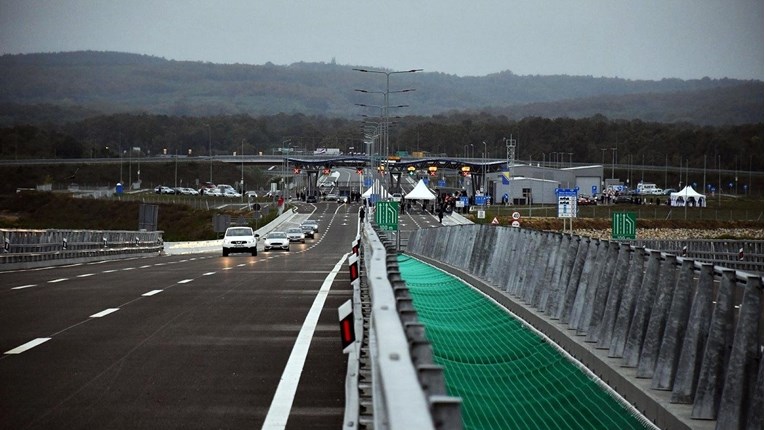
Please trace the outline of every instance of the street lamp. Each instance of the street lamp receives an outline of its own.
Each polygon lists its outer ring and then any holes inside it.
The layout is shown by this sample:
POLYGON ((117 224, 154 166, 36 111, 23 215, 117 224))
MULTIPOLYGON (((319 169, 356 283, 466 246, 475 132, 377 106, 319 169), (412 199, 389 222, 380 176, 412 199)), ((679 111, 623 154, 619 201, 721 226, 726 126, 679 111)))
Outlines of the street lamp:
POLYGON ((211 138, 211 125, 209 124, 205 124, 206 127, 207 125, 208 131, 208 138, 209 148, 210 168, 210 184, 213 184, 212 163, 212 159, 211 138))
POLYGON ((244 178, 244 147, 245 139, 242 139, 241 144, 241 180, 240 184, 241 190, 241 201, 243 204, 245 191, 244 178))
MULTIPOLYGON (((422 69, 413 69, 402 71, 384 71, 364 69, 354 68, 353 70, 365 73, 369 73, 382 74, 386 75, 386 90, 384 93, 385 98, 384 103, 385 108, 384 113, 387 125, 388 116, 389 96, 391 92, 390 89, 390 75, 394 74, 413 73, 424 70, 422 69)), ((386 156, 388 155, 389 147, 389 134, 386 126, 386 130, 384 134, 386 156)), ((412 89, 408 89, 397 91, 395 92, 406 92, 415 91, 412 89)))
POLYGON ((482 188, 484 192, 485 194, 487 189, 486 170, 486 159, 487 145, 485 141, 483 141, 484 148, 483 157, 483 183, 482 188))

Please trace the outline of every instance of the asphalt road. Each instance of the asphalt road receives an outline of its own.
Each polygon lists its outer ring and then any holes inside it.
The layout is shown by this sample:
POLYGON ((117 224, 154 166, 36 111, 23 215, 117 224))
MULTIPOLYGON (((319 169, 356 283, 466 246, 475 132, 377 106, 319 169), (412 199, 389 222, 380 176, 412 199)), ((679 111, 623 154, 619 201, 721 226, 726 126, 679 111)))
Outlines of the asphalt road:
POLYGON ((0 273, 0 429, 181 429, 217 429, 264 428, 315 429, 342 428, 346 358, 341 351, 336 309, 351 296, 346 257, 357 231, 357 205, 322 203, 315 205, 300 204, 300 213, 293 223, 309 217, 320 220, 320 235, 304 244, 292 244, 290 252, 260 252, 256 258, 241 253, 228 257, 210 254, 144 258, 0 273))

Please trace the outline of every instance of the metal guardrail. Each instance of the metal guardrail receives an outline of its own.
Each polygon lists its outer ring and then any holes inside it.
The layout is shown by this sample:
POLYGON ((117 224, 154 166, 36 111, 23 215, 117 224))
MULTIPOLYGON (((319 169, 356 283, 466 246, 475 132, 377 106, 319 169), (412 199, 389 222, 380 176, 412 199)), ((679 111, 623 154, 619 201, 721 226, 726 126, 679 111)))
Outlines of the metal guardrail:
POLYGON ((765 242, 753 240, 646 240, 629 241, 630 244, 636 247, 643 247, 664 252, 678 256, 694 259, 695 261, 709 263, 722 267, 762 274, 765 259, 763 253, 765 242))
POLYGON ((40 230, 0 229, 0 242, 4 245, 0 254, 0 268, 7 269, 26 267, 46 262, 63 264, 84 259, 113 258, 130 254, 145 254, 158 253, 163 249, 162 232, 91 230, 68 230, 50 229, 40 230))
POLYGON ((408 289, 399 272, 395 244, 382 238, 382 233, 366 222, 363 226, 361 238, 362 286, 366 291, 354 294, 354 311, 364 315, 364 324, 357 324, 357 337, 363 336, 358 353, 349 357, 349 379, 345 385, 360 392, 347 395, 348 402, 359 402, 346 406, 345 429, 365 428, 399 430, 420 429, 462 429, 462 422, 460 413, 461 399, 450 396, 446 393, 443 369, 433 363, 431 346, 425 337, 424 327, 418 320, 408 289), (368 328, 361 335, 358 330, 359 326, 368 328))

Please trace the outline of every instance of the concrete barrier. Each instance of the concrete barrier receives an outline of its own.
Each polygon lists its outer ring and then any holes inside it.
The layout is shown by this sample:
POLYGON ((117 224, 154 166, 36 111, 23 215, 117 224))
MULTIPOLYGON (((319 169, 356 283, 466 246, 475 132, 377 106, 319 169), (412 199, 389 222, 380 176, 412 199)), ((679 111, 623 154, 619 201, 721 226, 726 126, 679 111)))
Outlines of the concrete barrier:
POLYGON ((568 350, 662 428, 761 428, 763 405, 762 359, 763 277, 759 274, 736 271, 653 249, 617 242, 506 227, 468 225, 416 230, 409 238, 407 252, 483 281, 476 286, 520 309, 529 322, 568 350))

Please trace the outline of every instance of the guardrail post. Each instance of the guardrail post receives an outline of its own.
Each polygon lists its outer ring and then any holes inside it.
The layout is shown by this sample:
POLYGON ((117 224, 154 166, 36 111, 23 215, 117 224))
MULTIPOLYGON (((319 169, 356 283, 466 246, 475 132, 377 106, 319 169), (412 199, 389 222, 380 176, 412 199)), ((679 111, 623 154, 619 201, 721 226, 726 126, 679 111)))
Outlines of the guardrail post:
POLYGON ((590 238, 582 237, 577 237, 576 251, 573 254, 572 270, 569 274, 565 289, 559 302, 557 308, 552 316, 554 319, 558 319, 568 324, 569 317, 579 288, 582 286, 583 274, 591 240, 590 238))
POLYGON ((693 260, 683 259, 680 274, 673 296, 672 302, 659 353, 656 369, 652 381, 651 388, 661 390, 671 390, 674 383, 675 373, 678 366, 678 359, 682 345, 683 337, 687 326, 690 307, 691 292, 694 272, 694 265, 693 260))
POLYGON ((650 316, 651 308, 655 297, 658 284, 659 272, 661 264, 661 251, 650 250, 646 271, 635 307, 634 315, 630 325, 626 343, 623 353, 624 359, 624 366, 629 367, 636 367, 638 363, 650 316))
POLYGON ((582 315, 584 319, 580 324, 577 333, 582 332, 586 335, 585 342, 593 343, 598 341, 599 332, 598 328, 603 318, 607 302, 609 290, 617 269, 617 263, 620 259, 621 252, 619 243, 615 242, 608 242, 608 256, 602 268, 602 272, 596 274, 596 279, 597 283, 592 300, 588 300, 586 307, 587 312, 582 315))
POLYGON ((685 336, 679 362, 684 364, 677 372, 671 398, 672 403, 692 404, 701 366, 713 310, 714 268, 713 264, 702 264, 699 273, 699 280, 691 310, 688 327, 685 336))
POLYGON ((629 274, 632 263, 633 250, 626 244, 619 243, 619 259, 618 257, 613 279, 610 284, 608 290, 606 303, 603 314, 600 322, 596 329, 597 344, 596 349, 609 349, 612 337, 614 324, 618 313, 619 307, 629 274))
MULTIPOLYGON (((728 364, 722 396, 718 414, 718 423, 725 423, 726 427, 734 429, 747 428, 763 428, 746 426, 748 419, 761 419, 763 410, 762 396, 759 400, 759 405, 747 404, 747 400, 754 398, 753 394, 757 383, 752 377, 759 369, 760 377, 760 384, 762 380, 761 319, 763 292, 762 278, 754 276, 748 276, 744 288, 744 293, 740 309, 730 358, 728 364)), ((762 384, 760 386, 760 397, 762 395, 762 384)))
POLYGON ((640 358, 636 375, 637 378, 652 378, 655 371, 660 347, 676 282, 678 271, 676 267, 677 261, 677 257, 673 255, 666 255, 661 265, 660 271, 659 284, 657 288, 658 292, 652 306, 651 312, 643 346, 640 354, 640 358))
POLYGON ((735 323, 734 314, 734 302, 736 283, 735 270, 723 270, 716 301, 709 329, 709 334, 704 351, 704 355, 698 381, 698 385, 694 398, 694 405, 690 418, 712 420, 716 418, 721 399, 725 374, 725 364, 732 348, 733 340, 730 335, 733 331, 735 323))
POLYGON ((555 257, 551 261, 551 266, 542 289, 538 306, 539 312, 547 313, 551 302, 558 293, 560 286, 559 281, 563 263, 566 257, 567 251, 570 245, 571 235, 567 233, 556 235, 555 257))
POLYGON ((608 357, 622 357, 626 343, 629 329, 631 324, 638 295, 642 284, 645 264, 645 248, 635 248, 631 260, 628 280, 623 289, 622 296, 612 333, 612 337, 609 349, 608 357))
POLYGON ((581 275, 580 280, 568 319, 568 325, 569 329, 576 330, 576 335, 583 335, 585 331, 581 330, 585 312, 591 312, 592 304, 597 286, 599 274, 607 257, 607 251, 608 243, 599 239, 595 239, 590 242, 581 275))

